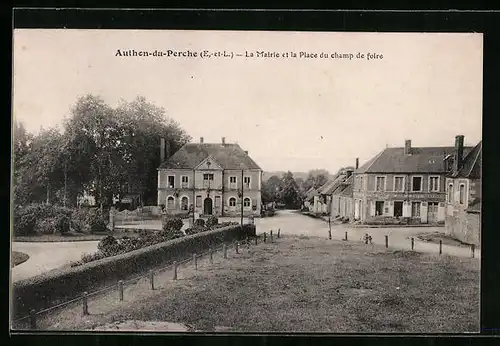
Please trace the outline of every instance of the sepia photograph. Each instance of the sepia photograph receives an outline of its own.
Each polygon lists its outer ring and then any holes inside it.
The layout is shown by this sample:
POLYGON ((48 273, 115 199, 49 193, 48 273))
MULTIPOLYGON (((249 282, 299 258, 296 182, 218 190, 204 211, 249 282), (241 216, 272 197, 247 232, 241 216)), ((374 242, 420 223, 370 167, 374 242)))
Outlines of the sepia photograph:
POLYGON ((479 33, 441 33, 167 30, 13 29, 11 205, 10 322, 11 331, 226 333, 480 333, 483 35, 479 33))

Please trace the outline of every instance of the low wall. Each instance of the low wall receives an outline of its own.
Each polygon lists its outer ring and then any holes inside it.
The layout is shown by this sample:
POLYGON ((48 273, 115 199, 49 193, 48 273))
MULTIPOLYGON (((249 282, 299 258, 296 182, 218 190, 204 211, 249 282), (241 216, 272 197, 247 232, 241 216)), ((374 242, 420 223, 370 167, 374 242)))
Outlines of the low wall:
POLYGON ((454 238, 459 240, 464 243, 473 244, 480 247, 481 216, 480 213, 468 212, 464 211, 460 211, 452 215, 447 215, 445 221, 445 233, 450 236, 454 238))
POLYGON ((159 266, 167 264, 175 260, 179 261, 188 258, 194 253, 201 253, 223 243, 229 243, 236 240, 246 239, 247 235, 255 237, 256 231, 255 225, 233 226, 227 227, 183 237, 166 242, 157 244, 123 254, 87 263, 76 267, 63 269, 47 273, 14 283, 12 289, 14 316, 27 315, 31 309, 40 310, 77 297, 86 291, 90 293, 98 288, 116 284, 118 280, 123 280, 131 276, 159 266))

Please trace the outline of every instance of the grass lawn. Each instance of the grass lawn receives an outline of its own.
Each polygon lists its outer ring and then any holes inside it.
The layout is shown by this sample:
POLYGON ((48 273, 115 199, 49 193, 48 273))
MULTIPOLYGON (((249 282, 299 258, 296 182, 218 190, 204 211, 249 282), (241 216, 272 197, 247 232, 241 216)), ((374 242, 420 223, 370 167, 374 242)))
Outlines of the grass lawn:
POLYGON ((26 253, 13 251, 12 254, 12 260, 11 264, 13 268, 14 267, 25 262, 29 259, 29 255, 27 254, 26 253))
POLYGON ((124 302, 118 301, 116 290, 105 296, 92 298, 89 302, 90 317, 81 317, 81 304, 48 316, 43 323, 48 329, 91 329, 103 324, 121 321, 166 321, 191 325, 196 331, 295 332, 381 332, 446 333, 475 332, 479 331, 479 285, 480 263, 477 259, 453 257, 387 250, 379 246, 304 237, 284 237, 271 244, 243 247, 240 254, 231 253, 227 261, 217 254, 215 264, 210 264, 207 259, 200 263, 197 272, 190 265, 180 270, 181 275, 178 281, 172 281, 170 271, 155 276, 156 291, 149 290, 147 279, 126 289, 124 302))

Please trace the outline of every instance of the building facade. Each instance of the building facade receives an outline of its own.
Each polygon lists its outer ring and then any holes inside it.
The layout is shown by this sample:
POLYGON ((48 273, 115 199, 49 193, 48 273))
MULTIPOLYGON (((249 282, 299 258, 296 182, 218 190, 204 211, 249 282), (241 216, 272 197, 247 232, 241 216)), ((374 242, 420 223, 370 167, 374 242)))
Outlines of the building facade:
POLYGON ((385 218, 389 223, 391 219, 405 219, 411 223, 444 223, 445 219, 446 183, 445 176, 451 169, 449 158, 455 156, 457 151, 468 153, 472 148, 463 146, 463 136, 457 136, 455 147, 412 147, 410 139, 405 142, 405 147, 399 148, 387 148, 355 171, 353 183, 354 219, 365 223, 378 218, 385 218))
POLYGON ((165 207, 167 213, 178 214, 186 214, 193 213, 200 216, 214 215, 219 216, 240 216, 242 211, 244 216, 260 216, 261 208, 261 192, 262 170, 239 145, 226 143, 224 137, 221 143, 204 143, 202 137, 199 143, 188 143, 161 164, 158 170, 158 205, 165 207))
POLYGON ((482 192, 481 175, 482 153, 482 143, 480 142, 462 161, 459 156, 458 161, 453 162, 453 170, 446 176, 446 186, 447 190, 446 199, 445 232, 449 235, 466 243, 480 245, 481 217, 481 196, 482 192))

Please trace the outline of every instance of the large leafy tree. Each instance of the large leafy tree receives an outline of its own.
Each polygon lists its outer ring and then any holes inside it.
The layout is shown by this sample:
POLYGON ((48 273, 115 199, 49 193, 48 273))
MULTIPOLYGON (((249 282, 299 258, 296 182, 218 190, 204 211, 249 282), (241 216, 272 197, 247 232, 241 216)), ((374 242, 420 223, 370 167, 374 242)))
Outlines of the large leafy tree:
POLYGON ((292 209, 296 209, 301 207, 301 201, 299 193, 299 188, 294 178, 292 173, 289 171, 284 174, 281 180, 281 198, 286 207, 292 209))
POLYGON ((264 203, 273 202, 279 202, 280 200, 279 196, 278 194, 281 189, 281 180, 278 176, 274 175, 267 180, 267 181, 262 183, 262 200, 264 203))
POLYGON ((310 189, 311 187, 318 188, 322 186, 327 182, 330 175, 328 171, 323 169, 315 169, 308 172, 308 178, 304 181, 303 185, 303 189, 306 191, 310 189))

